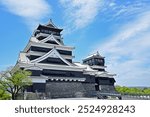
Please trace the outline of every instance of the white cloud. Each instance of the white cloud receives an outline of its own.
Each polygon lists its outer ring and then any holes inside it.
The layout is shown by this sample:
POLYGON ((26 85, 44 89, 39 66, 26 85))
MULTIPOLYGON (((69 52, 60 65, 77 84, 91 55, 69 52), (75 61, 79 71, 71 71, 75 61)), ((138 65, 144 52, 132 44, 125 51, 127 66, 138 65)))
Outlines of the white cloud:
POLYGON ((62 4, 65 9, 65 17, 64 15, 66 22, 66 24, 69 26, 66 28, 71 27, 73 29, 79 29, 84 27, 91 23, 98 14, 100 7, 102 3, 102 0, 60 0, 61 6, 62 4))
POLYGON ((100 16, 101 14, 101 18, 106 20, 123 19, 121 20, 128 19, 134 17, 134 15, 141 13, 147 9, 149 9, 149 0, 136 0, 132 1, 132 0, 121 1, 121 2, 117 0, 113 0, 107 1, 108 0, 104 1, 101 11, 100 16))
POLYGON ((145 12, 140 15, 133 21, 129 23, 118 29, 119 30, 121 30, 117 33, 115 33, 115 36, 110 37, 110 39, 106 42, 98 47, 98 50, 102 51, 102 55, 103 54, 107 57, 108 70, 109 70, 118 74, 117 78, 118 84, 131 86, 132 85, 137 85, 141 86, 143 85, 150 86, 150 60, 149 62, 150 54, 150 28, 150 12, 145 12))
POLYGON ((45 0, 1 0, 0 3, 4 5, 7 9, 10 12, 23 18, 28 24, 29 25, 33 26, 33 25, 37 24, 37 21, 39 24, 39 19, 40 21, 43 17, 47 17, 47 14, 48 16, 51 12, 51 8, 45 0))
POLYGON ((100 16, 99 20, 108 20, 121 19, 126 19, 130 18, 136 14, 138 14, 142 12, 146 9, 148 8, 147 5, 148 0, 138 1, 128 1, 130 0, 120 2, 117 0, 109 0, 111 1, 103 0, 59 0, 61 5, 63 6, 64 10, 65 27, 65 29, 67 29, 70 31, 83 28, 87 26, 93 22, 98 15, 100 16))

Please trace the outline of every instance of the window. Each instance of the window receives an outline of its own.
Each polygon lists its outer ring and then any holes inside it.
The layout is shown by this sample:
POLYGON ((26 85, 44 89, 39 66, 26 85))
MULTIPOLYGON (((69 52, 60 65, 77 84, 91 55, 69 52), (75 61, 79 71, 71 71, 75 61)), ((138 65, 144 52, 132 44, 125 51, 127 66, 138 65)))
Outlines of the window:
POLYGON ((95 58, 95 64, 98 65, 104 65, 104 60, 100 58, 95 58))
POLYGON ((41 31, 42 33, 51 34, 52 32, 48 30, 41 29, 41 31))
POLYGON ((49 52, 51 49, 39 47, 33 46, 31 46, 31 51, 46 52, 49 52))

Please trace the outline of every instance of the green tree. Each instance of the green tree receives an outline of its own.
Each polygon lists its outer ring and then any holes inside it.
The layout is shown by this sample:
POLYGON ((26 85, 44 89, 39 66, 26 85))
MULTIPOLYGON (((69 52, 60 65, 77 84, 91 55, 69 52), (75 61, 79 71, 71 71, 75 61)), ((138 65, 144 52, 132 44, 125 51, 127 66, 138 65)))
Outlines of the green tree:
POLYGON ((144 90, 143 88, 143 93, 149 95, 150 95, 150 88, 145 88, 144 90))
POLYGON ((11 99, 11 98, 10 94, 5 91, 0 84, 0 100, 6 100, 11 99))
POLYGON ((143 95, 141 94, 146 95, 144 94, 149 95, 150 95, 150 88, 146 88, 142 89, 138 88, 135 88, 131 87, 133 88, 126 87, 122 86, 124 87, 118 86, 115 87, 117 91, 118 92, 122 94, 133 94, 140 95, 138 94, 143 95))
POLYGON ((11 98, 14 100, 16 100, 19 93, 20 92, 26 87, 32 85, 32 82, 30 78, 29 77, 31 74, 31 72, 25 70, 19 69, 15 69, 11 70, 8 70, 2 73, 1 74, 0 84, 2 88, 3 89, 11 94, 11 98))

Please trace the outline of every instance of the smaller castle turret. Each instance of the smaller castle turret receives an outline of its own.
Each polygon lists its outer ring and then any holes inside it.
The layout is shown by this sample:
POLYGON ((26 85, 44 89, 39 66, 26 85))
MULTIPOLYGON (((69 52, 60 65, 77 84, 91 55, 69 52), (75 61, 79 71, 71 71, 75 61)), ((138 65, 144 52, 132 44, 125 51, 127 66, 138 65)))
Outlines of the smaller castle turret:
POLYGON ((83 64, 86 64, 90 66, 94 69, 100 71, 105 71, 106 66, 105 65, 105 59, 104 58, 106 57, 101 56, 97 50, 97 53, 93 54, 89 56, 83 60, 83 64))

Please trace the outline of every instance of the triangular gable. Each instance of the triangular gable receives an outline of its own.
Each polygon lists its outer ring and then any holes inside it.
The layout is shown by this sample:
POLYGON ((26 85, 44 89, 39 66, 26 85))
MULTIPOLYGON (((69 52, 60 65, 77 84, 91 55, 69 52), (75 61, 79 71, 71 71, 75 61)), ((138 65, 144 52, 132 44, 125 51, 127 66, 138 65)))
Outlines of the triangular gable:
POLYGON ((52 19, 50 19, 48 23, 45 25, 49 27, 57 28, 52 21, 52 19))
POLYGON ((26 53, 20 52, 18 60, 18 62, 27 63, 31 62, 30 61, 28 57, 27 58, 26 53))
POLYGON ((99 71, 97 75, 101 77, 113 77, 115 75, 112 74, 108 74, 108 72, 102 72, 101 74, 99 71))
POLYGON ((55 58, 59 58, 65 63, 70 66, 72 66, 70 62, 69 62, 60 55, 58 51, 54 48, 53 49, 49 51, 49 52, 42 56, 38 58, 31 61, 31 63, 38 63, 50 57, 55 58))
POLYGON ((44 39, 40 41, 40 42, 44 43, 50 40, 55 42, 59 45, 63 45, 52 35, 54 34, 52 34, 50 35, 44 39))
POLYGON ((39 42, 39 41, 36 37, 32 37, 31 36, 30 41, 35 42, 39 42))

